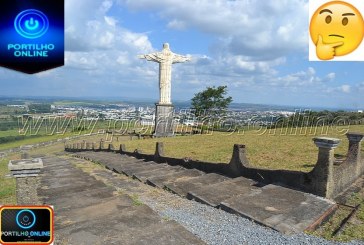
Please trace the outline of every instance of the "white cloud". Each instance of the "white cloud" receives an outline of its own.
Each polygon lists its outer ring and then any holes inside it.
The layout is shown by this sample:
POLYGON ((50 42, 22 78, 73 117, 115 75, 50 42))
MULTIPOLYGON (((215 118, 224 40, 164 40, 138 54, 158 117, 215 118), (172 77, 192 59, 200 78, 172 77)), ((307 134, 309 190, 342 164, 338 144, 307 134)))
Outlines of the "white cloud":
POLYGON ((104 16, 104 18, 107 24, 111 26, 116 27, 116 25, 118 22, 115 18, 108 16, 104 16))
POLYGON ((344 84, 344 85, 333 87, 328 87, 327 86, 326 93, 331 94, 336 93, 334 94, 339 94, 343 93, 348 94, 352 92, 352 86, 347 84, 344 84))
POLYGON ((167 26, 173 28, 196 28, 203 32, 211 34, 220 39, 219 46, 219 50, 231 52, 232 54, 252 57, 256 59, 275 59, 291 52, 301 52, 307 50, 308 8, 308 2, 305 0, 267 0, 263 3, 259 1, 241 0, 243 1, 232 1, 218 0, 214 1, 206 0, 194 1, 192 5, 190 1, 181 1, 159 0, 152 1, 148 0, 140 0, 136 1, 126 0, 120 0, 118 1, 133 10, 141 10, 156 11, 160 17, 167 21, 167 26))
POLYGON ((351 86, 349 85, 342 85, 341 88, 342 92, 346 93, 350 93, 351 91, 351 86))
POLYGON ((120 25, 118 19, 109 15, 108 13, 114 5, 112 0, 98 1, 76 0, 68 0, 66 3, 66 22, 65 26, 66 42, 66 50, 71 52, 76 51, 88 51, 92 56, 92 52, 98 50, 112 50, 127 51, 135 53, 135 54, 141 51, 152 51, 152 46, 148 39, 148 36, 142 33, 136 33, 129 30, 120 25))
POLYGON ((330 82, 331 82, 335 80, 336 76, 336 74, 334 73, 329 73, 328 75, 327 73, 326 80, 330 82))
POLYGON ((125 65, 130 64, 130 60, 129 56, 127 52, 121 52, 118 57, 117 60, 117 62, 121 65, 125 65))
MULTIPOLYGON (((142 73, 133 74, 139 66, 146 65, 137 59, 137 54, 152 52, 153 50, 152 45, 148 37, 145 33, 138 33, 127 29, 120 24, 120 18, 110 15, 110 11, 115 7, 114 1, 108 0, 101 1, 75 0, 68 0, 66 3, 66 22, 65 26, 66 42, 66 69, 70 73, 74 73, 77 69, 82 71, 74 76, 86 81, 89 75, 100 76, 100 83, 110 82, 113 79, 118 80, 121 84, 132 80, 142 82, 143 80, 138 75, 142 73), (111 80, 106 78, 112 76, 111 80), (105 78, 101 78, 104 74, 105 78)), ((144 72, 153 68, 149 65, 144 66, 144 72)))
POLYGON ((304 86, 315 86, 319 84, 324 80, 316 75, 316 72, 314 68, 310 67, 305 71, 301 71, 281 77, 271 78, 270 81, 270 85, 275 86, 291 87, 294 88, 304 86))
POLYGON ((101 12, 105 13, 110 10, 110 9, 113 5, 113 1, 109 0, 104 0, 106 1, 103 1, 100 7, 101 12))
POLYGON ((175 20, 170 21, 167 25, 168 28, 179 30, 183 30, 186 29, 186 23, 182 21, 174 19, 175 20))

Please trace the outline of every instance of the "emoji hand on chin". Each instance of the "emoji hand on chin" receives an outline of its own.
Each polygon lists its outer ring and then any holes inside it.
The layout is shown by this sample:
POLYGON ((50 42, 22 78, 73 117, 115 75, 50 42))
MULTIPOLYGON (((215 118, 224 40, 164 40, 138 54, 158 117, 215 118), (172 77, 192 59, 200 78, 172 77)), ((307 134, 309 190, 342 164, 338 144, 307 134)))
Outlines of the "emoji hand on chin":
POLYGON ((322 60, 329 60, 333 59, 336 54, 335 53, 335 48, 336 48, 344 44, 344 42, 326 43, 324 43, 321 35, 318 35, 318 40, 316 44, 316 53, 318 58, 322 60))

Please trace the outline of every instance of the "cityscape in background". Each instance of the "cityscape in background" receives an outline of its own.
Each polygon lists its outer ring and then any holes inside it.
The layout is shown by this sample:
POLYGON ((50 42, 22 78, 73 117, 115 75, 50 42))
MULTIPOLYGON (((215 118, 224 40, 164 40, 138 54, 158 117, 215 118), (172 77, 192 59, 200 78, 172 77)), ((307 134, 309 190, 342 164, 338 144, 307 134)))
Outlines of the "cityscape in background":
MULTIPOLYGON (((35 128, 40 128, 43 123, 54 131, 63 131, 62 127, 66 127, 64 122, 68 121, 68 126, 72 120, 74 127, 79 127, 83 124, 84 129, 89 129, 96 125, 96 121, 110 122, 105 124, 105 130, 121 131, 124 126, 123 122, 128 123, 128 130, 134 126, 140 130, 146 132, 154 127, 155 123, 155 105, 151 102, 140 102, 136 101, 120 102, 116 102, 89 100, 72 100, 59 98, 53 99, 9 98, 0 98, 0 105, 4 108, 9 108, 9 116, 18 123, 19 133, 25 135, 29 134, 28 126, 35 128)), ((276 124, 278 120, 291 117, 297 114, 302 114, 314 111, 339 111, 351 113, 363 113, 363 110, 324 108, 299 108, 291 106, 265 105, 238 103, 232 103, 227 110, 217 118, 210 119, 211 117, 204 121, 203 117, 197 117, 192 109, 189 102, 175 102, 174 119, 175 125, 189 126, 210 125, 208 126, 219 124, 219 127, 229 130, 233 127, 252 126, 271 126, 276 124)), ((10 120, 5 117, 0 120, 10 120)))

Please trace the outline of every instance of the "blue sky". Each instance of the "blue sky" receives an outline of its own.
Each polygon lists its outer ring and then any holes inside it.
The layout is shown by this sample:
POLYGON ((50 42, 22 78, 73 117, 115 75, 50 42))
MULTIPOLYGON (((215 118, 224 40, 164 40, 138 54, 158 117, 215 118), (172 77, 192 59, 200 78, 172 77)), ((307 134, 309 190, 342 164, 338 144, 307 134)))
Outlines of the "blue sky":
POLYGON ((66 0, 66 54, 65 67, 60 68, 34 75, 27 75, 0 68, 0 95, 11 96, 46 96, 136 98, 158 100, 158 64, 137 59, 137 54, 144 54, 160 50, 164 42, 169 42, 173 52, 192 56, 192 62, 174 65, 172 76, 172 101, 186 101, 191 99, 194 94, 209 86, 227 85, 234 102, 304 106, 364 109, 364 62, 308 62, 308 1, 302 0, 198 0, 92 0, 66 0))

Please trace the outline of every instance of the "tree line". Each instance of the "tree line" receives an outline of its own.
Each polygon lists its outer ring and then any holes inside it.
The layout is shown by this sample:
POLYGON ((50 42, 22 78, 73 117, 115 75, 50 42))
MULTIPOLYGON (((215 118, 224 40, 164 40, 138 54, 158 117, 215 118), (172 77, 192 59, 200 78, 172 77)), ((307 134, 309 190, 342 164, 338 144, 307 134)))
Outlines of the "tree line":
MULTIPOLYGON (((322 111, 315 111, 307 110, 305 111, 299 111, 288 117, 283 116, 274 118, 267 127, 271 128, 278 127, 278 128, 285 127, 305 127, 333 125, 353 125, 364 124, 364 113, 358 112, 352 112, 340 110, 338 111, 330 111, 326 110, 322 111)), ((232 97, 227 96, 227 86, 214 87, 208 87, 204 90, 196 94, 191 100, 191 108, 194 112, 196 117, 199 118, 205 116, 212 116, 219 117, 224 115, 232 101, 232 97)))
POLYGON ((357 112, 339 111, 331 111, 326 110, 322 111, 310 111, 298 112, 286 118, 284 117, 277 118, 275 122, 271 127, 305 127, 333 125, 353 125, 364 124, 364 113, 357 112))

